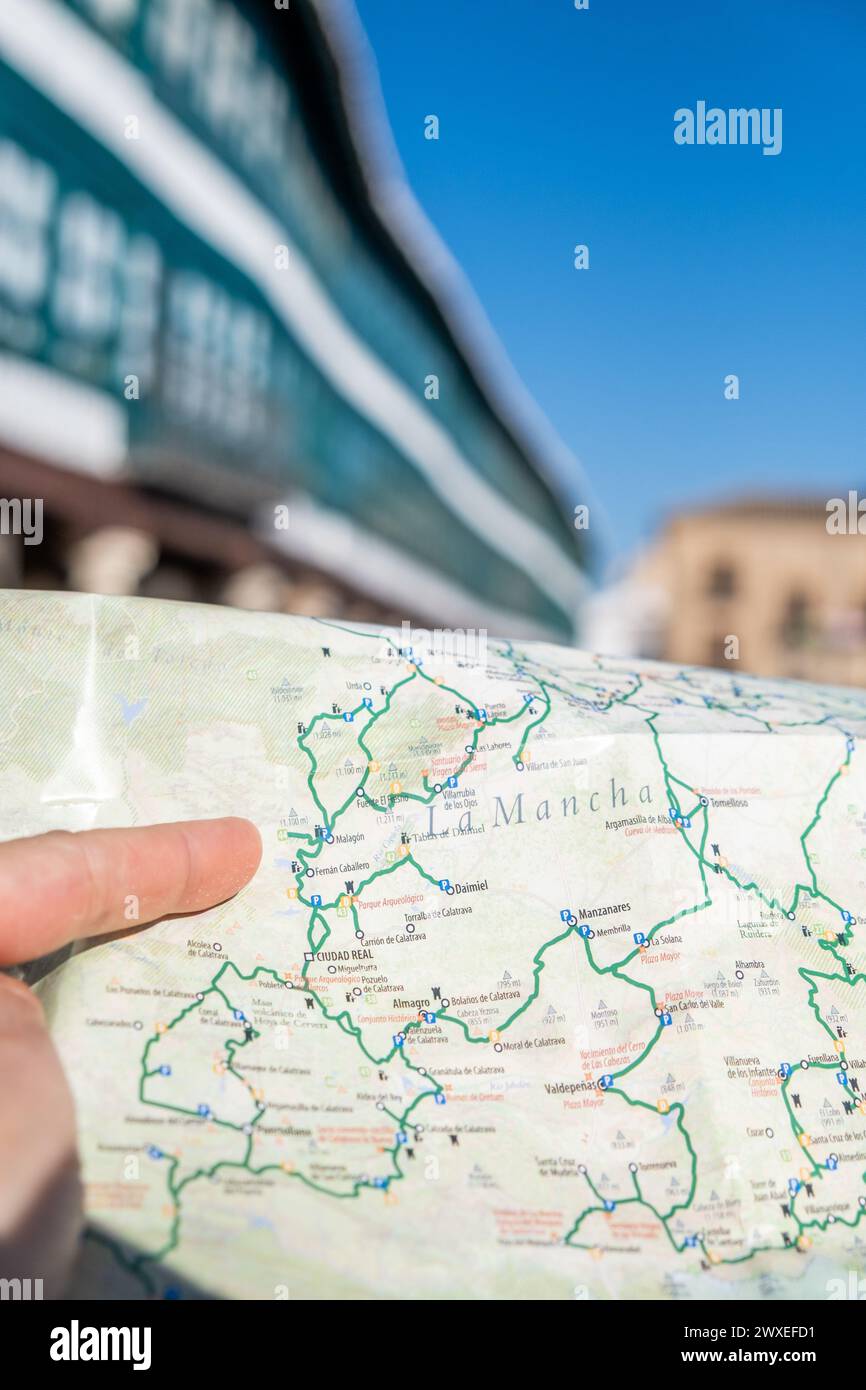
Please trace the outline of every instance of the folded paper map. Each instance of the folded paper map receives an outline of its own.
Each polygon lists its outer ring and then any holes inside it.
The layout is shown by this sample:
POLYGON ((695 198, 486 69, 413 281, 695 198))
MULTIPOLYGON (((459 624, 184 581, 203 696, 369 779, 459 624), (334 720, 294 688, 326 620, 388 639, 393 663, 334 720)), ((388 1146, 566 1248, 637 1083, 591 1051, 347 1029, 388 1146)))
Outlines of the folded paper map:
POLYGON ((41 967, 38 985, 78 1106, 88 1223, 73 1290, 85 1297, 373 1298, 840 1298, 866 1262, 866 694, 456 633, 388 630, 147 600, 2 593, 2 837, 230 814, 252 818, 265 843, 261 870, 238 898, 195 917, 131 928, 41 967))

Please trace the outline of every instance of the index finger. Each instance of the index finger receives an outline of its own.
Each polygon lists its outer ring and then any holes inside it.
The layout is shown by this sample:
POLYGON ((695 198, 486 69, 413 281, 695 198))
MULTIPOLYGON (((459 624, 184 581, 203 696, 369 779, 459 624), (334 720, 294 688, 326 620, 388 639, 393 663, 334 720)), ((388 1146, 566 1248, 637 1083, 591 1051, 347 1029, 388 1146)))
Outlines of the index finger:
POLYGON ((254 875, 261 858, 261 839, 253 823, 241 818, 228 817, 135 828, 51 833, 0 844, 0 965, 16 964, 43 956, 73 940, 152 921, 167 914, 190 913, 217 904, 234 895, 254 875))

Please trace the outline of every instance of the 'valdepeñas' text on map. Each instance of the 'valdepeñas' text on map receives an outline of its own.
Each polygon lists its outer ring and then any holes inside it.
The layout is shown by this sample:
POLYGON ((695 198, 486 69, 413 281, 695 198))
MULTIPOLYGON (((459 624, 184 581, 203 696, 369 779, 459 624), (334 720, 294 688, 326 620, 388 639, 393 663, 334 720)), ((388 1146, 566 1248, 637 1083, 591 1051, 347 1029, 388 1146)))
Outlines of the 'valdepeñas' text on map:
POLYGON ((547 645, 489 638, 483 656, 431 634, 370 631, 326 622, 139 600, 9 594, 0 597, 4 836, 237 813, 255 821, 265 845, 261 870, 237 899, 205 913, 136 931, 133 888, 126 934, 76 952, 38 984, 77 1101, 88 1221, 75 1287, 86 1296, 610 1298, 841 1297, 866 1266, 866 697, 863 693, 602 657, 547 645))

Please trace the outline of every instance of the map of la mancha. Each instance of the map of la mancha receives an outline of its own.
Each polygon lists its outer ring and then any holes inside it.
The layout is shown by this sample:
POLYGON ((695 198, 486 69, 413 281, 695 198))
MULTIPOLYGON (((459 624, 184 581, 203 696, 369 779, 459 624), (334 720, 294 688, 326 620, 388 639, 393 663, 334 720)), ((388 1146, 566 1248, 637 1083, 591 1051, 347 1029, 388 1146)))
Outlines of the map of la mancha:
POLYGON ((89 946, 47 972, 38 986, 78 1104, 88 1223, 74 1289, 84 1297, 385 1298, 830 1298, 845 1295, 866 1265, 866 703, 863 693, 604 657, 552 646, 489 638, 484 652, 444 655, 442 634, 378 632, 312 620, 135 600, 7 593, 1 597, 3 836, 239 813, 256 822, 265 846, 260 872, 235 900, 201 915, 136 929, 89 946))

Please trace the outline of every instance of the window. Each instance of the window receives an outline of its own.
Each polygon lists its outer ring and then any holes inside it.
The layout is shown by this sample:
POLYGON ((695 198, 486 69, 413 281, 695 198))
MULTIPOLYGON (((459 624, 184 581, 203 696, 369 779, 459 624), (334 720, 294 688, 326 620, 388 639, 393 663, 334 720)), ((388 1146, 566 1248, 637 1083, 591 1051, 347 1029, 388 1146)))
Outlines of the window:
POLYGON ((808 638, 810 626, 809 603, 808 599, 803 593, 792 593, 787 600, 784 611, 781 626, 781 638, 784 645, 789 648, 796 648, 804 645, 808 638))
POLYGON ((708 594, 714 598, 732 598, 736 592, 736 578, 734 568, 726 563, 718 563, 711 569, 708 585, 708 594))

